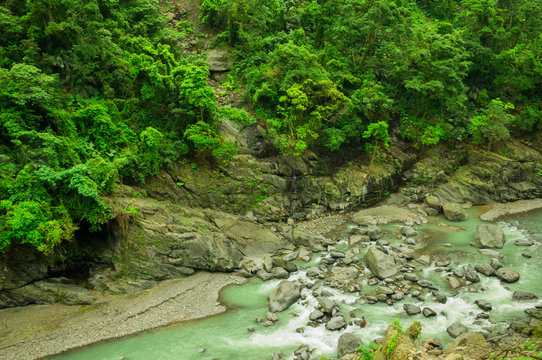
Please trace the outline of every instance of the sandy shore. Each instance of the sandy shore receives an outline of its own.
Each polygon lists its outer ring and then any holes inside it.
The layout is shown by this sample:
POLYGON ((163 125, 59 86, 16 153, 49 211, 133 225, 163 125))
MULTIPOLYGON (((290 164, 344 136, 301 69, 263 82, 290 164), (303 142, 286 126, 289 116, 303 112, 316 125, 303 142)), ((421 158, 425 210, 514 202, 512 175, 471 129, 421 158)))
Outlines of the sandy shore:
POLYGON ((508 203, 491 205, 491 208, 492 209, 480 216, 480 219, 484 221, 495 221, 503 217, 527 212, 542 209, 542 199, 534 199, 532 200, 522 200, 514 202, 508 203))
POLYGON ((99 299, 96 304, 89 306, 37 305, 0 310, 0 360, 30 360, 42 358, 94 343, 133 334, 171 324, 201 318, 223 312, 227 309, 218 302, 219 290, 230 284, 242 283, 244 279, 229 274, 200 272, 184 279, 164 281, 152 289, 137 294, 117 295, 97 295, 99 299))

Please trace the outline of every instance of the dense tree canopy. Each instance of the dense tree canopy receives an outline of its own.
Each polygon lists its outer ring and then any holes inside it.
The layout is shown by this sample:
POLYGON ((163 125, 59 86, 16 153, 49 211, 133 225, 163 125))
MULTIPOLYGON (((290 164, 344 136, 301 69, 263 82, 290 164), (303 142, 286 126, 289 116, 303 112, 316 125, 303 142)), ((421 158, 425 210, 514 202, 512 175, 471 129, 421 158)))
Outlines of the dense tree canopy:
MULTIPOLYGON (((202 0, 199 20, 219 32, 209 45, 231 48, 236 60, 231 79, 243 85, 245 99, 281 150, 299 155, 309 148, 339 151, 346 146, 386 149, 392 128, 416 146, 429 146, 444 141, 469 141, 489 148, 510 137, 542 131, 542 0, 457 0, 202 0)), ((111 218, 102 196, 110 193, 117 181, 143 182, 167 163, 190 151, 200 151, 227 162, 236 151, 236 145, 225 142, 220 136, 218 123, 225 117, 247 124, 254 120, 241 110, 219 107, 208 81, 209 71, 201 45, 190 51, 181 45, 194 31, 187 16, 174 26, 162 14, 170 4, 156 0, 5 0, 0 8, 0 252, 13 243, 30 243, 45 254, 70 239, 82 221, 96 229, 111 218)))

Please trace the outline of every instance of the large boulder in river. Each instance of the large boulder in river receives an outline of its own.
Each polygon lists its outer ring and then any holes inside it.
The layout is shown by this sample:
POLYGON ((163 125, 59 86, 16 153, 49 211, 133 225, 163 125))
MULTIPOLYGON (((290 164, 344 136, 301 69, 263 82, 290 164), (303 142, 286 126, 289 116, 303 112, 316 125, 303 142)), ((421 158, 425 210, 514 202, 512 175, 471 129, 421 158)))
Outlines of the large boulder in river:
POLYGON ((370 247, 365 255, 365 261, 368 268, 372 271, 374 275, 381 279, 385 279, 394 275, 398 272, 395 262, 392 256, 388 255, 372 246, 370 247))
POLYGON ((381 347, 375 352, 373 359, 376 360, 402 360, 407 359, 418 350, 411 338, 406 334, 400 331, 396 325, 392 324, 388 328, 381 347))
POLYGON ((508 283, 513 283, 519 280, 520 276, 518 272, 511 269, 501 268, 496 271, 495 275, 501 280, 508 283))
POLYGON ((280 312, 286 309, 293 304, 300 298, 301 294, 301 290, 302 286, 300 282, 296 281, 282 281, 271 293, 268 297, 268 303, 269 311, 274 312, 280 312))
POLYGON ((467 327, 460 322, 455 322, 446 329, 448 333, 452 338, 456 338, 461 335, 468 332, 468 331, 467 327))
POLYGON ((453 221, 464 221, 468 219, 468 215, 466 211, 460 204, 456 203, 445 203, 444 202, 443 207, 444 214, 448 220, 453 221))
POLYGON ((355 353, 356 350, 362 343, 360 338, 351 333, 344 333, 339 337, 338 344, 338 352, 339 358, 347 354, 355 353))
POLYGON ((505 240, 505 236, 502 230, 498 226, 491 224, 486 224, 482 225, 478 225, 475 235, 475 240, 474 245, 479 248, 503 248, 505 240))

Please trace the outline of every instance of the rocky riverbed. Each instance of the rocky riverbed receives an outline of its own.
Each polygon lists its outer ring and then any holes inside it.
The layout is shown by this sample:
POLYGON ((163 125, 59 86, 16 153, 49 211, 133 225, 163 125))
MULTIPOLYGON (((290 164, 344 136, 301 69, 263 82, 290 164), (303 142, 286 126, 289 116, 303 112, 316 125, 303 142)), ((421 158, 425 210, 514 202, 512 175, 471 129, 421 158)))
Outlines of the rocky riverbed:
MULTIPOLYGON (((421 320, 425 334, 432 331, 442 336, 436 340, 414 342, 413 348, 404 337, 406 348, 420 350, 425 359, 449 356, 463 352, 467 359, 482 358, 497 345, 523 342, 541 329, 539 297, 542 293, 536 284, 530 292, 508 288, 538 276, 516 266, 519 262, 510 262, 510 254, 536 250, 539 237, 502 238, 502 228, 508 233, 512 230, 503 223, 471 225, 444 220, 444 214, 431 217, 426 215, 431 206, 427 203, 408 207, 386 206, 339 216, 325 217, 296 225, 293 236, 294 249, 245 257, 240 263, 239 277, 222 274, 197 273, 182 280, 167 281, 143 293, 117 296, 93 293, 98 303, 88 306, 43 305, 1 310, 1 318, 4 323, 0 359, 33 359, 100 341, 222 312, 226 309, 217 302, 219 289, 228 284, 242 282, 245 278, 254 277, 266 281, 261 285, 254 284, 240 296, 246 298, 260 285, 268 298, 267 310, 247 321, 236 317, 237 327, 247 326, 228 344, 241 354, 247 340, 260 342, 266 339, 284 343, 284 356, 289 359, 309 359, 323 352, 346 356, 360 343, 366 344, 372 340, 387 343, 382 333, 391 320, 400 318, 405 325, 421 320), (466 356, 466 347, 456 344, 475 341, 479 349, 466 356), (435 239, 434 228, 445 230, 453 238, 435 239), (512 302, 522 315, 516 320, 508 316, 512 302), (305 342, 309 345, 292 348, 290 344, 305 342), (482 341, 474 333, 482 333, 482 341), (461 254, 466 248, 471 254, 461 254)), ((214 358, 212 344, 207 351, 209 359, 214 358)), ((273 359, 282 359, 278 351, 273 359)), ((248 314, 258 314, 260 310, 254 310, 248 314)))

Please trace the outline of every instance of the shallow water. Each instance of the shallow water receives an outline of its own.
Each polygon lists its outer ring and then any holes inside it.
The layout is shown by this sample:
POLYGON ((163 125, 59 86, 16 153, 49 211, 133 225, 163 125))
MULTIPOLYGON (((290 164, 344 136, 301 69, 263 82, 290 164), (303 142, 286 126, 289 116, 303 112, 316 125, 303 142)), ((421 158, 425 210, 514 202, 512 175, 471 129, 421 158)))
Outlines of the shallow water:
MULTIPOLYGON (((338 337, 344 332, 353 332, 361 337, 365 344, 379 337, 392 320, 399 319, 405 326, 416 320, 421 320, 423 327, 422 337, 434 336, 445 343, 451 340, 446 331, 448 325, 460 320, 472 331, 491 331, 506 326, 509 320, 527 318, 523 311, 538 302, 512 303, 512 291, 520 290, 533 292, 542 297, 542 281, 540 277, 542 266, 542 212, 511 217, 499 223, 507 238, 504 249, 500 250, 504 257, 501 261, 504 266, 517 270, 522 275, 519 282, 512 284, 501 283, 497 278, 480 275, 481 283, 471 285, 479 292, 470 292, 464 289, 454 296, 454 291, 448 288, 444 280, 447 272, 436 272, 433 266, 422 268, 420 275, 436 284, 450 296, 446 304, 434 303, 432 295, 427 295, 423 302, 408 296, 404 300, 391 306, 381 303, 372 305, 366 304, 355 294, 346 294, 334 289, 326 288, 334 294, 333 299, 340 303, 343 315, 354 311, 358 317, 365 316, 368 325, 363 329, 355 326, 349 326, 340 332, 326 331, 323 326, 314 328, 307 325, 309 315, 316 303, 311 290, 304 289, 303 294, 306 298, 278 315, 280 320, 275 326, 266 327, 253 321, 256 317, 265 318, 267 307, 267 296, 280 281, 274 280, 264 283, 256 279, 243 286, 230 286, 222 291, 222 300, 231 306, 231 311, 220 315, 84 348, 53 358, 59 360, 181 359, 188 360, 270 359, 273 353, 280 350, 289 356, 301 343, 317 349, 322 356, 331 356, 335 354, 338 337), (404 302, 431 307, 438 315, 427 320, 421 314, 407 318, 402 315, 404 302), (473 302, 478 299, 488 300, 494 307, 490 314, 491 320, 476 320, 475 316, 482 311, 473 302), (538 243, 528 248, 514 246, 514 240, 523 237, 534 239, 538 243), (534 255, 531 259, 523 258, 522 251, 534 255), (304 333, 297 333, 296 328, 304 327, 304 333), (246 330, 250 327, 256 329, 252 334, 246 330)), ((474 208, 469 211, 470 219, 464 222, 454 223, 439 219, 417 228, 423 230, 423 235, 418 235, 417 253, 450 258, 452 262, 450 269, 464 264, 489 263, 490 258, 481 254, 469 244, 473 240, 476 226, 482 222, 477 218, 483 210, 474 208), (462 230, 453 230, 440 224, 456 226, 462 230), (445 243, 451 243, 453 247, 444 247, 445 243)), ((385 239, 393 243, 403 243, 397 237, 399 231, 396 225, 385 226, 385 239)), ((310 282, 302 269, 289 279, 303 279, 310 282)), ((370 293, 375 287, 363 287, 363 293, 370 293)))

